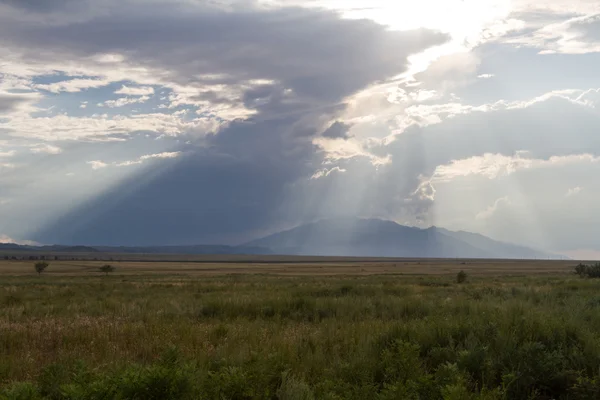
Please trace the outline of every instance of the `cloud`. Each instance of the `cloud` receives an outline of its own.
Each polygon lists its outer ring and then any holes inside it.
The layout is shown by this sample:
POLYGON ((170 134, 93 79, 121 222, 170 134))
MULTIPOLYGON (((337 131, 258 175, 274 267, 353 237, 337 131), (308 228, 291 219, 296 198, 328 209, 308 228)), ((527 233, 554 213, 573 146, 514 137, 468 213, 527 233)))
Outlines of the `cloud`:
POLYGON ((90 167, 94 170, 97 170, 105 168, 109 165, 99 160, 95 160, 93 161, 89 161, 86 163, 92 166, 90 167))
POLYGON ((485 220, 491 218, 498 210, 501 207, 507 206, 511 204, 511 200, 507 197, 503 197, 498 199, 490 206, 486 209, 476 214, 475 218, 479 220, 485 220))
POLYGON ((78 140, 87 140, 102 141, 119 139, 126 140, 122 137, 134 132, 143 131, 152 132, 156 134, 179 135, 189 132, 208 133, 217 130, 223 123, 216 118, 209 116, 201 116, 196 118, 184 120, 179 115, 159 113, 144 113, 126 116, 110 116, 106 114, 95 114, 83 117, 77 117, 61 114, 49 117, 41 117, 21 116, 15 117, 4 123, 0 119, 0 128, 8 131, 10 136, 51 141, 78 140))
MULTIPOLYGON (((12 136, 33 137, 46 140, 79 139, 130 133, 136 129, 168 134, 179 134, 194 131, 215 132, 223 122, 249 117, 278 118, 290 114, 328 114, 332 107, 343 108, 343 98, 376 81, 396 75, 406 69, 408 55, 448 40, 445 35, 425 30, 393 32, 373 22, 341 19, 337 13, 314 9, 246 7, 230 12, 209 5, 180 3, 173 5, 156 1, 141 14, 133 2, 126 1, 106 4, 111 14, 90 12, 84 24, 71 21, 69 16, 55 24, 41 24, 27 20, 26 14, 4 16, 0 23, 0 34, 11 39, 5 46, 2 68, 29 78, 61 72, 67 79, 51 83, 38 83, 36 88, 57 92, 70 92, 103 87, 109 83, 127 81, 117 92, 140 93, 152 84, 169 89, 169 107, 194 106, 201 119, 172 122, 175 127, 156 126, 158 115, 145 113, 132 118, 56 116, 48 119, 38 116, 11 120, 0 124, 0 128, 8 129, 12 136), (152 37, 140 33, 148 26, 154 26, 152 37), (351 38, 361 36, 359 45, 351 38), (330 38, 316 41, 315 37, 330 38), (261 51, 247 51, 254 47, 261 51)), ((146 100, 125 98, 100 103, 116 107, 146 100)))
POLYGON ((346 172, 346 170, 339 167, 333 167, 335 168, 327 169, 323 169, 316 172, 311 178, 312 179, 317 179, 328 176, 332 173, 336 172, 341 173, 346 172))
POLYGON ((0 151, 0 158, 3 157, 11 157, 15 155, 16 153, 16 151, 15 150, 11 150, 9 151, 0 151))
POLYGON ((600 163, 600 158, 589 154, 574 154, 566 156, 553 156, 548 159, 537 159, 526 157, 527 152, 518 152, 513 156, 507 156, 500 154, 495 154, 487 153, 481 156, 476 156, 459 160, 454 160, 449 164, 437 166, 433 175, 433 180, 442 182, 471 175, 480 175, 490 179, 494 179, 501 176, 506 176, 512 174, 521 169, 542 168, 557 166, 562 166, 577 163, 600 163))
POLYGON ((520 44, 525 44, 540 49, 540 54, 546 55, 553 54, 583 54, 600 52, 600 20, 597 9, 591 13, 585 13, 577 12, 575 15, 571 14, 569 18, 563 18, 541 26, 536 29, 531 33, 527 32, 507 40, 509 43, 520 44))
MULTIPOLYGON (((298 213, 284 213, 289 198, 322 167, 324 154, 313 140, 344 110, 347 97, 375 83, 387 80, 407 70, 408 56, 448 40, 446 35, 427 30, 393 31, 367 20, 346 20, 337 13, 320 9, 254 7, 234 8, 226 12, 200 3, 156 3, 142 11, 123 1, 110 16, 98 14, 81 25, 64 23, 54 26, 23 23, 0 26, 0 34, 15 38, 10 48, 51 49, 63 59, 79 60, 87 75, 127 80, 127 84, 168 88, 168 111, 183 107, 193 108, 186 116, 164 115, 160 119, 173 121, 166 132, 190 141, 189 155, 149 167, 147 176, 136 170, 126 179, 112 189, 86 204, 94 204, 92 213, 85 204, 68 212, 78 223, 68 228, 60 220, 40 228, 36 236, 52 242, 176 242, 233 241, 249 237, 258 231, 298 222, 298 213), (121 54, 122 59, 112 59, 108 65, 86 63, 98 54, 121 54), (139 231, 139 222, 143 220, 164 228, 139 231), (139 209, 139 198, 147 199, 144 209, 139 209), (105 235, 114 228, 121 229, 121 233, 105 235), (167 218, 166 209, 179 211, 167 218), (149 25, 154 27, 149 35, 143 32, 149 25), (217 126, 206 129, 206 120, 217 126)), ((10 126, 15 134, 58 139, 67 137, 80 139, 121 134, 132 135, 135 130, 157 132, 147 121, 158 118, 159 113, 148 115, 141 117, 134 116, 70 118, 65 116, 49 118, 52 129, 40 119, 16 121, 10 126), (42 127, 43 131, 34 131, 33 126, 42 127)), ((31 51, 18 59, 26 65, 39 65, 47 57, 47 53, 31 51)), ((122 158, 122 167, 142 161, 138 158, 122 158)), ((97 165, 115 166, 112 160, 101 159, 97 165)), ((110 173, 118 173, 126 168, 111 168, 110 173)), ((321 138, 332 142, 345 140, 321 138)), ((374 157, 383 163, 385 157, 374 157)), ((336 153, 342 157, 347 150, 336 153)))
MULTIPOLYGON (((38 5, 32 0, 0 11, 0 34, 5 40, 0 51, 0 73, 14 77, 1 90, 19 86, 45 92, 39 109, 0 119, 0 134, 29 148, 32 143, 51 142, 64 149, 61 157, 38 157, 20 176, 21 152, 14 161, 19 165, 9 188, 3 173, 0 196, 31 198, 26 189, 48 180, 57 169, 60 177, 77 169, 77 176, 60 183, 65 194, 80 188, 85 202, 69 201, 69 210, 50 210, 24 225, 15 212, 6 212, 14 229, 36 229, 35 235, 5 232, 50 242, 109 243, 118 244, 238 242, 263 233, 321 217, 343 214, 392 218, 399 222, 424 226, 453 214, 452 204, 443 209, 448 187, 467 189, 466 182, 489 185, 492 189, 509 181, 517 187, 527 174, 546 175, 599 165, 600 143, 595 139, 599 120, 593 72, 594 59, 586 58, 564 70, 561 66, 564 58, 535 55, 554 46, 551 38, 535 45, 530 39, 538 30, 531 16, 510 15, 511 8, 477 9, 478 21, 469 20, 468 35, 457 32, 455 19, 439 18, 421 5, 423 22, 437 17, 440 31, 454 29, 450 35, 423 29, 406 32, 406 26, 383 26, 357 15, 364 11, 370 17, 379 5, 367 4, 370 10, 327 11, 331 4, 308 2, 229 2, 153 1, 141 9, 136 1, 83 2, 38 5), (516 49, 507 42, 527 40, 531 43, 516 49), (161 102, 148 99, 156 92, 161 102), (98 102, 106 108, 95 114, 98 102), (89 159, 89 168, 78 168, 89 159), (97 190, 84 185, 92 181, 97 190)), ((496 200, 508 195, 515 205, 527 204, 503 185, 490 195, 469 195, 468 220, 476 220, 474 210, 486 211, 496 200)), ((398 12, 385 13, 395 18, 408 19, 395 2, 386 2, 398 12)), ((564 201, 565 180, 554 186, 554 196, 564 201)), ((588 181, 581 180, 587 193, 594 193, 588 181)), ((57 193, 56 204, 65 203, 57 193)))
POLYGON ((110 108, 121 107, 127 105, 139 103, 143 103, 149 100, 151 98, 148 96, 142 96, 137 98, 133 97, 124 97, 114 100, 109 100, 102 103, 98 103, 97 106, 101 107, 106 106, 110 108))
POLYGON ((49 84, 37 84, 33 86, 37 89, 47 91, 54 93, 59 93, 63 92, 72 93, 79 92, 84 90, 106 86, 110 84, 110 80, 106 79, 71 79, 62 81, 49 84))
POLYGON ((144 155, 135 160, 126 161, 120 162, 107 163, 100 161, 91 161, 87 163, 93 167, 91 168, 95 170, 103 168, 110 166, 123 167, 142 164, 144 161, 154 159, 170 159, 179 157, 182 153, 179 151, 175 152, 165 152, 153 154, 144 155))
POLYGON ((15 93, 1 92, 0 90, 0 113, 6 113, 6 114, 17 111, 31 109, 31 105, 41 99, 41 96, 37 93, 15 93))
POLYGON ((4 234, 0 234, 0 243, 15 243, 15 241, 11 238, 8 236, 4 234))
POLYGON ((182 152, 165 152, 161 153, 155 154, 144 155, 140 157, 140 160, 144 161, 145 160, 158 158, 159 159, 175 158, 180 156, 182 152))
POLYGON ((568 189, 565 195, 566 197, 570 197, 578 195, 582 190, 582 188, 578 186, 573 188, 568 189))
MULTIPOLYGON (((195 82, 228 85, 246 80, 267 78, 282 83, 301 97, 339 98, 342 94, 349 94, 375 80, 402 72, 406 67, 406 56, 446 40, 446 36, 429 31, 390 32, 383 27, 369 21, 342 21, 336 13, 296 8, 264 9, 245 8, 235 12, 224 12, 207 6, 173 5, 157 3, 142 13, 130 2, 122 2, 109 16, 97 15, 83 25, 73 24, 54 26, 4 20, 0 33, 5 37, 11 37, 14 45, 42 49, 54 49, 71 57, 83 58, 105 53, 125 54, 128 62, 139 60, 139 69, 150 67, 161 71, 158 75, 181 85, 191 85, 195 82), (151 34, 142 33, 147 26, 155 26, 151 34), (357 35, 361 37, 360 45, 353 39, 357 35), (259 48, 258 52, 246 50, 254 47, 259 48), (229 34, 233 25, 236 33, 229 34)), ((69 83, 76 88, 102 83, 91 78, 69 83)), ((41 51, 36 58, 34 51, 27 54, 30 59, 42 58, 47 54, 41 51)), ((50 87, 61 88, 60 83, 50 87)))
POLYGON ((12 238, 5 234, 0 234, 0 243, 7 244, 15 244, 24 245, 35 246, 40 244, 36 242, 28 240, 17 240, 12 238))
POLYGON ((341 138, 346 139, 350 137, 349 132, 351 125, 336 121, 328 128, 322 133, 323 137, 334 139, 341 138))
MULTIPOLYGON (((391 119, 386 113, 371 119, 352 118, 354 138, 343 141, 315 140, 325 153, 326 169, 338 166, 348 172, 318 179, 329 184, 329 188, 323 188, 324 203, 332 203, 327 212, 347 208, 349 214, 390 218, 402 223, 423 225, 438 224, 457 208, 447 208, 443 214, 437 210, 438 204, 446 202, 438 197, 441 189, 469 184, 480 187, 487 180, 518 183, 525 175, 516 173, 524 171, 547 171, 544 176, 566 171, 596 168, 599 163, 600 143, 593 139, 600 124, 600 116, 582 101, 576 101, 583 91, 577 91, 557 92, 531 99, 478 105, 455 103, 425 105, 405 108, 412 119, 391 119), (372 157, 386 159, 386 164, 368 165, 361 161, 372 157), (353 198, 357 199, 351 207, 340 206, 353 198), (379 129, 383 134, 380 139, 372 138, 379 129)), ((497 193, 495 199, 507 194, 497 193)), ((467 218, 475 219, 470 211, 467 218)))
POLYGON ((43 0, 2 0, 1 4, 7 4, 17 8, 21 8, 28 11, 43 12, 48 12, 56 10, 64 10, 68 6, 79 3, 75 0, 54 0, 50 2, 43 0))
POLYGON ((32 148, 31 147, 31 152, 35 154, 45 153, 46 154, 58 154, 62 153, 62 149, 60 147, 46 144, 44 145, 39 145, 32 148))
POLYGON ((123 85, 120 89, 114 92, 116 94, 120 94, 132 96, 146 96, 153 95, 154 93, 154 88, 152 87, 129 87, 125 85, 123 85))

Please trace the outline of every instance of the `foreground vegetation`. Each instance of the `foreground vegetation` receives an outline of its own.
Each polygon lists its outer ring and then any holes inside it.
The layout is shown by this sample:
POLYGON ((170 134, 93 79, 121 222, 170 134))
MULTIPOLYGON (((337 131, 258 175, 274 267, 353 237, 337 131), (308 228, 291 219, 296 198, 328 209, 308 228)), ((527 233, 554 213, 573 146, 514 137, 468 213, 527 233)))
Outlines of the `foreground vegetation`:
POLYGON ((0 277, 0 399, 460 399, 600 399, 600 280, 582 279, 574 274, 550 277, 434 277, 378 276, 353 278, 240 276, 204 277, 200 279, 172 276, 120 276, 116 273, 109 276, 81 277, 0 277))

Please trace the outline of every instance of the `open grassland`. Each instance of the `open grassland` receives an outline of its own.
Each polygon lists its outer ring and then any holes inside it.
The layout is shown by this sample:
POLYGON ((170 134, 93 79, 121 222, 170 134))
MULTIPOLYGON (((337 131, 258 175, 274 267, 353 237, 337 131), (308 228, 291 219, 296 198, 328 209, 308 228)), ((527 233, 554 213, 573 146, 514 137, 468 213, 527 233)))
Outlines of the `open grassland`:
MULTIPOLYGON (((135 255, 139 260, 118 260, 120 255, 115 255, 115 259, 96 260, 86 259, 74 260, 52 260, 52 255, 48 260, 50 266, 43 274, 51 276, 92 276, 100 274, 99 268, 106 263, 114 266, 118 275, 167 275, 181 274, 187 276, 196 276, 237 274, 252 275, 260 274, 293 276, 376 275, 388 274, 395 275, 455 275, 460 269, 475 275, 521 275, 544 274, 564 274, 572 271, 576 261, 540 260, 471 260, 449 259, 387 259, 365 258, 320 257, 270 256, 167 256, 135 255)), ((33 261, 17 260, 0 260, 0 275, 30 275, 34 273, 33 261)), ((132 255, 122 255, 127 258, 132 255)))
POLYGON ((101 262, 53 262, 41 276, 36 276, 31 262, 0 262, 0 398, 12 399, 500 399, 600 399, 600 280, 583 279, 571 274, 573 263, 547 262, 482 262, 448 260, 344 262, 328 261, 308 263, 221 264, 211 263, 112 263, 118 269, 107 277, 97 272, 101 262), (466 283, 456 284, 456 271, 465 270, 469 276, 466 283))

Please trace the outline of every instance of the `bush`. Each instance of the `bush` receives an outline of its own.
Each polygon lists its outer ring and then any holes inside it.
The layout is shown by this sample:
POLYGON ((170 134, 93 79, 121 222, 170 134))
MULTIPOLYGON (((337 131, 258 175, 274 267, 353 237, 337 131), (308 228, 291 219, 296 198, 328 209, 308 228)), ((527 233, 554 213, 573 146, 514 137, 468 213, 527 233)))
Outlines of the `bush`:
POLYGON ((466 282, 468 276, 467 275, 464 271, 461 270, 457 275, 456 278, 457 283, 461 284, 462 283, 466 282))
POLYGON ((575 268, 575 273, 581 277, 596 278, 600 278, 600 263, 596 263, 592 265, 588 265, 580 263, 575 268))
POLYGON ((33 383, 29 382, 19 382, 13 384, 2 391, 0 391, 0 399, 21 400, 35 400, 42 399, 37 387, 33 383))
POLYGON ((110 265, 102 265, 104 266, 100 267, 100 271, 106 274, 107 275, 110 273, 114 272, 115 269, 116 268, 110 265))
POLYGON ((50 265, 46 262, 38 262, 34 264, 35 271, 39 274, 40 274, 50 265))
POLYGON ((314 400, 315 397, 309 385, 303 381, 295 378, 287 372, 285 372, 282 379, 282 383, 276 394, 279 400, 314 400))

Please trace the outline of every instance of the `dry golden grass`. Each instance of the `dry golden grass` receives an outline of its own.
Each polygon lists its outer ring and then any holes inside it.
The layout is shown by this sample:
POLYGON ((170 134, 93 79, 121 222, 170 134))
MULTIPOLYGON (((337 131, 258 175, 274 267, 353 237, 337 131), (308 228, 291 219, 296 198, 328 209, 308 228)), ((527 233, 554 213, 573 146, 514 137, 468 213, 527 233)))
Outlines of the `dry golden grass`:
MULTIPOLYGON (((456 274, 460 269, 472 275, 506 275, 557 274, 571 272, 576 263, 572 261, 544 260, 443 260, 430 259, 412 260, 392 259, 388 260, 352 259, 310 258, 308 262, 301 258, 294 259, 287 256, 280 261, 274 258, 254 259, 250 262, 236 262, 235 259, 225 262, 203 261, 66 261, 49 261, 50 265, 43 275, 86 276, 101 274, 99 268, 108 263, 116 268, 114 274, 119 275, 154 274, 208 275, 213 276, 235 274, 260 274, 290 276, 332 276, 347 275, 351 276, 400 274, 405 275, 437 275, 456 274)), ((0 275, 26 275, 35 274, 32 261, 14 261, 0 260, 0 275)))

